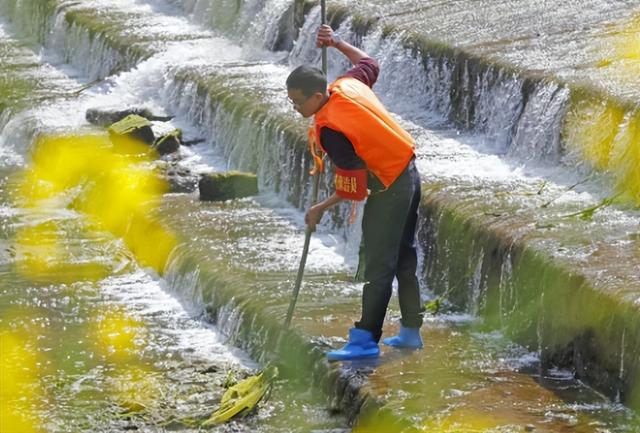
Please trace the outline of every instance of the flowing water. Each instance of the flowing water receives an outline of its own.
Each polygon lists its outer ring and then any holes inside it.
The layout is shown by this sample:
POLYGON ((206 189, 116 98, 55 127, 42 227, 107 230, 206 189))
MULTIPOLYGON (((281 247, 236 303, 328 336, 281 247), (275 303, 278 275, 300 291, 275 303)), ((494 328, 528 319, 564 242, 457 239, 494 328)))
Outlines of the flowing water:
MULTIPOLYGON (((3 393, 3 431, 105 431, 185 429, 178 419, 204 417, 216 407, 230 372, 242 379, 281 353, 266 345, 268 327, 247 316, 241 301, 228 300, 224 307, 212 312, 217 291, 232 289, 239 299, 252 299, 271 320, 282 322, 304 235, 301 209, 309 201, 307 188, 299 182, 304 167, 287 142, 287 131, 305 127, 286 103, 283 83, 291 66, 319 58, 310 33, 318 22, 319 8, 311 8, 296 39, 281 23, 293 4, 286 1, 166 0, 49 2, 0 0, 0 96, 0 161, 2 169, 0 335, 2 339, 3 393), (93 107, 120 109, 143 105, 156 113, 177 115, 172 122, 153 125, 159 131, 180 127, 187 138, 205 138, 205 142, 165 158, 196 173, 234 168, 257 172, 262 193, 257 197, 221 203, 200 203, 193 194, 166 194, 159 208, 163 223, 174 231, 179 242, 161 273, 140 265, 140 258, 117 233, 110 232, 61 198, 35 210, 22 204, 17 176, 31 164, 34 138, 43 133, 98 132, 85 123, 84 112, 93 107), (267 111, 281 122, 271 125, 262 114, 267 111), (46 257, 45 264, 31 260, 29 254, 46 257)), ((589 172, 560 145, 560 132, 570 99, 568 90, 552 82, 539 82, 523 100, 524 80, 497 69, 475 85, 466 105, 451 99, 452 87, 465 85, 451 78, 454 66, 442 58, 416 59, 401 37, 384 37, 382 25, 363 36, 349 29, 354 18, 346 17, 337 30, 379 59, 383 73, 375 89, 417 139, 419 168, 426 183, 507 201, 501 205, 547 222, 609 196, 613 186, 607 174, 596 175, 576 190, 566 190, 589 172), (560 197, 555 206, 541 212, 540 203, 560 197), (405 92, 397 92, 398 83, 416 83, 405 92)), ((382 407, 365 403, 354 431, 639 432, 633 412, 575 380, 569 371, 542 369, 539 356, 493 331, 478 317, 483 307, 481 267, 485 256, 482 246, 473 260, 467 315, 448 310, 428 317, 424 332, 426 350, 407 354, 385 351, 380 363, 343 366, 342 375, 364 378, 364 390, 386 402, 382 407)), ((313 237, 304 288, 296 312, 295 329, 322 347, 339 344, 358 311, 359 286, 351 277, 357 264, 359 226, 344 223, 350 210, 345 206, 332 214, 313 237)), ((349 431, 347 413, 307 374, 285 373, 255 414, 218 431, 349 431)), ((634 210, 608 209, 596 217, 609 222, 602 236, 625 232, 639 221, 634 210)), ((332 51, 330 77, 336 76, 349 65, 332 51)), ((386 14, 412 11, 411 5, 395 1, 386 14)), ((387 331, 397 328, 398 309, 393 306, 387 331)), ((618 18, 630 10, 621 2, 608 19, 618 18)), ((425 301, 434 281, 422 280, 425 301)), ((583 227, 564 227, 570 240, 583 227)), ((580 256, 589 245, 559 255, 580 256)), ((465 16, 449 13, 451 27, 465 16)), ((542 247, 555 245, 555 238, 538 240, 542 247)), ((599 22, 597 8, 584 21, 599 22)), ((505 281, 505 309, 510 285, 505 281)), ((536 12, 521 8, 522 17, 536 12)), ((465 34, 451 36, 466 43, 465 34)), ((422 266, 430 267, 428 251, 422 266)))

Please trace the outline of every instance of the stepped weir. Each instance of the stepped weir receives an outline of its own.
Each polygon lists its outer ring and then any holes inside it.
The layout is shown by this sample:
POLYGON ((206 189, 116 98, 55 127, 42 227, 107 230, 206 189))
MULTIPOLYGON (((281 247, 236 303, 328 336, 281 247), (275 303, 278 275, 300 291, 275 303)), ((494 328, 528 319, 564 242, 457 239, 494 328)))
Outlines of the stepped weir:
MULTIPOLYGON (((382 72, 373 90, 415 139, 423 192, 418 230, 419 276, 423 301, 429 307, 423 328, 424 350, 409 352, 385 349, 377 362, 327 364, 324 353, 343 344, 346 332, 359 313, 361 284, 354 281, 360 238, 359 222, 349 224, 351 206, 343 203, 329 213, 313 238, 303 287, 290 331, 282 327, 304 237, 303 213, 311 201, 307 124, 286 102, 285 79, 295 65, 320 63, 314 33, 321 19, 318 2, 301 0, 0 0, 0 324, 2 381, 1 431, 199 431, 195 420, 211 415, 231 375, 240 379, 271 363, 281 370, 269 397, 249 416, 213 431, 304 432, 640 432, 640 278, 638 110, 638 5, 628 1, 580 0, 571 2, 449 1, 329 1, 328 20, 337 33, 378 60, 382 72), (129 190, 135 176, 120 184, 124 159, 104 152, 105 131, 88 124, 84 112, 93 108, 120 110, 141 106, 172 120, 152 123, 157 131, 180 128, 186 138, 204 140, 161 159, 192 173, 239 170, 257 174, 260 195, 217 203, 200 202, 196 193, 168 193, 162 189, 129 190), (67 153, 41 156, 42 141, 71 136, 67 153), (118 218, 144 199, 154 204, 152 218, 118 218), (90 153, 72 137, 94 136, 90 153), (107 161, 119 161, 106 178, 107 161)), ((337 51, 329 50, 329 79, 339 77, 350 65, 337 51)), ((400 311, 392 304, 385 325, 385 336, 397 331, 400 311)), ((321 179, 321 196, 333 189, 331 166, 321 179)), ((134 167, 151 167, 156 162, 133 158, 134 167)))

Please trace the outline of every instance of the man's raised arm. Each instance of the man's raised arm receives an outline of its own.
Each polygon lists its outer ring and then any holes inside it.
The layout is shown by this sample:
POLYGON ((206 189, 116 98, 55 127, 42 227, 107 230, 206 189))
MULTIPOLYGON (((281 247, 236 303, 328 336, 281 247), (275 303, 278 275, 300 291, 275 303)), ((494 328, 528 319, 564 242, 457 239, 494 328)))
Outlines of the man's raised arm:
POLYGON ((327 25, 322 25, 318 31, 316 46, 319 48, 323 46, 332 47, 336 48, 346 56, 350 60, 353 65, 357 65, 362 60, 369 57, 369 55, 363 51, 357 48, 335 36, 331 27, 327 25))

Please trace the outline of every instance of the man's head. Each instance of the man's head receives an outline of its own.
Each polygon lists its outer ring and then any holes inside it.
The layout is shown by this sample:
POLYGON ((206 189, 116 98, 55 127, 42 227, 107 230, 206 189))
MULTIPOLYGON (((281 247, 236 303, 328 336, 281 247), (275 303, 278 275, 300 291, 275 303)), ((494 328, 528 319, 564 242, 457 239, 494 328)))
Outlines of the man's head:
POLYGON ((326 96, 327 80, 325 75, 320 69, 313 67, 304 65, 295 69, 289 76, 286 82, 289 99, 295 108, 303 117, 307 118, 313 115, 323 106, 326 101, 326 96))

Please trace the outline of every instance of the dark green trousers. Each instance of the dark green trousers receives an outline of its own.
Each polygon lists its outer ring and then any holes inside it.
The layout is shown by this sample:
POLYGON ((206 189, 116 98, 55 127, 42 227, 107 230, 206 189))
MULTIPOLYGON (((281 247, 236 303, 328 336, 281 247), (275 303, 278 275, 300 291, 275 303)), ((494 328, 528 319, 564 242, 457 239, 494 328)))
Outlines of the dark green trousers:
POLYGON ((415 244, 415 236, 418 208, 421 194, 419 174, 412 160, 400 176, 388 189, 371 195, 365 205, 362 225, 364 253, 364 275, 365 281, 362 298, 362 317, 354 326, 371 332, 377 342, 382 334, 382 327, 388 305, 392 292, 392 284, 395 277, 398 281, 398 292, 403 326, 414 328, 420 327, 422 323, 422 309, 418 283, 416 275, 417 259, 415 244))

